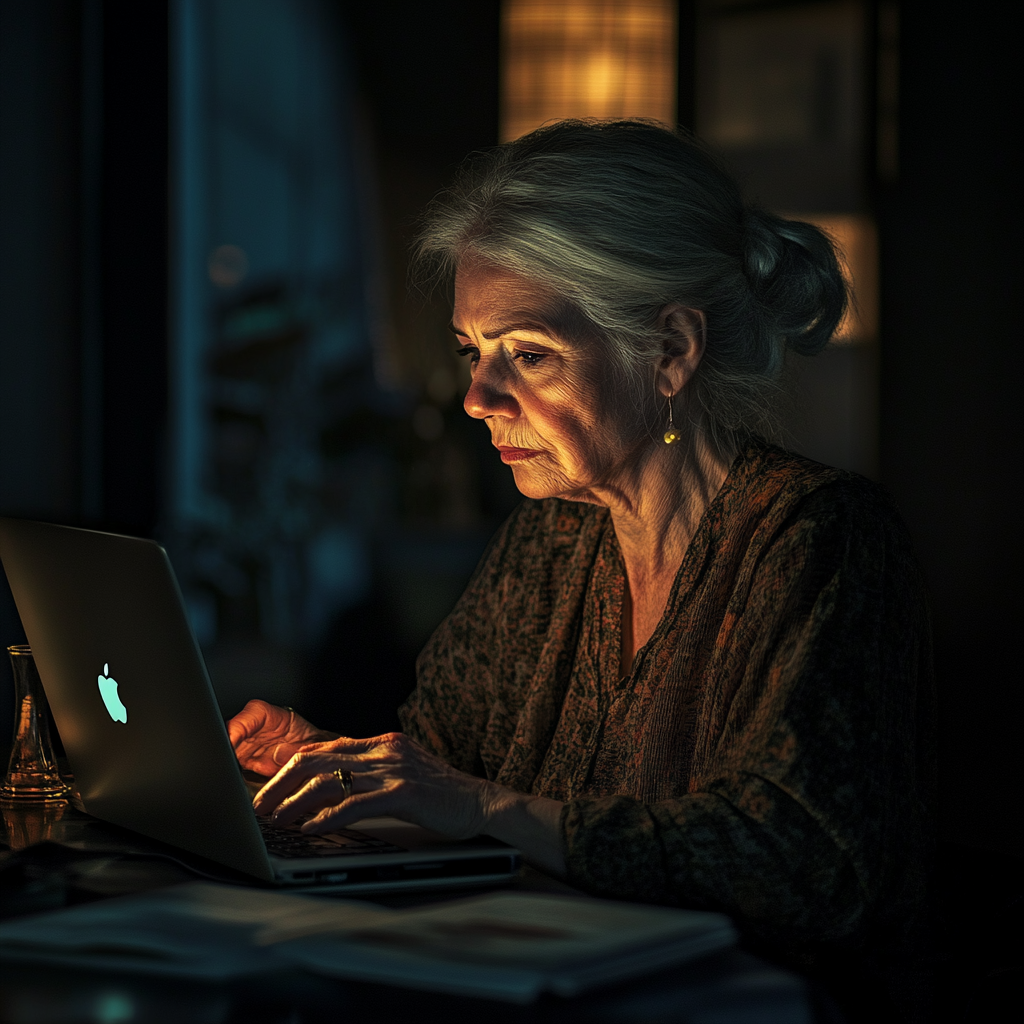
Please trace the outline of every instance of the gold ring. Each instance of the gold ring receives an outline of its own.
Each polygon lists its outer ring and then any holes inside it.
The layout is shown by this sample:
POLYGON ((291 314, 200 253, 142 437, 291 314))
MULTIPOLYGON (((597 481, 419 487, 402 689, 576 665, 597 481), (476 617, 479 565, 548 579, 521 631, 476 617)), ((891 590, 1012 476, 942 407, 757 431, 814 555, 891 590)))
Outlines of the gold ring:
POLYGON ((342 785, 344 794, 343 799, 346 799, 352 795, 353 787, 353 777, 351 772, 347 770, 338 768, 332 774, 342 785))

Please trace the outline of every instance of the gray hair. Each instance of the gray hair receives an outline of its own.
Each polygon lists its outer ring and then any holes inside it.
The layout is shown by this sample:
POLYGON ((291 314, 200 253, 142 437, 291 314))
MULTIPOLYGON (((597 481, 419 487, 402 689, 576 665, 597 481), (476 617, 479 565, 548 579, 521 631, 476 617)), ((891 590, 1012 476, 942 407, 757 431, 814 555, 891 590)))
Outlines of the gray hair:
POLYGON ((689 387, 690 418, 716 447, 729 447, 752 435, 778 437, 778 411, 786 347, 805 355, 818 353, 830 340, 847 307, 847 291, 832 240, 819 229, 804 222, 783 219, 744 203, 736 183, 695 139, 644 120, 589 122, 567 119, 468 159, 451 186, 428 207, 415 249, 416 264, 432 276, 451 276, 466 258, 479 258, 550 287, 575 306, 608 342, 612 353, 637 387, 651 387, 652 358, 663 353, 667 333, 658 316, 670 302, 705 312, 707 350, 689 387))

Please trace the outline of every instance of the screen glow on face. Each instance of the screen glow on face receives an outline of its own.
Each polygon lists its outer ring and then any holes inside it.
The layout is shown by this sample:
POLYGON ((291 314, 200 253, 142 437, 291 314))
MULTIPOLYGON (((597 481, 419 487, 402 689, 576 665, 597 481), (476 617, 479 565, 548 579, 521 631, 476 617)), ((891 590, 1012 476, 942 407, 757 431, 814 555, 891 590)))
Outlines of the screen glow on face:
POLYGON ((511 467, 517 488, 530 498, 558 497, 606 505, 621 488, 621 474, 631 476, 650 435, 644 412, 631 400, 632 393, 588 324, 549 287, 483 261, 458 267, 451 330, 462 344, 456 352, 470 361, 471 383, 463 401, 467 414, 486 423, 503 462, 511 467))

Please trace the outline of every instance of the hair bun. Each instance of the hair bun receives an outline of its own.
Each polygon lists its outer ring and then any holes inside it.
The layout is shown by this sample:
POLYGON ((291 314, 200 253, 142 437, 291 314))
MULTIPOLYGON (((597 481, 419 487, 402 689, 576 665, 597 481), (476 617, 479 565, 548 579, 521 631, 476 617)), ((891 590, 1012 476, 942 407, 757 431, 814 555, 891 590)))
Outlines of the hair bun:
POLYGON ((848 299, 847 288, 832 239, 819 228, 806 222, 781 218, 756 208, 746 208, 743 215, 743 261, 744 271, 755 298, 773 321, 779 341, 800 354, 811 355, 821 351, 832 337, 846 310, 848 299))
POLYGON ((761 283, 772 277, 782 255, 782 238, 772 229, 769 216, 759 209, 745 207, 742 218, 744 237, 744 269, 752 287, 757 291, 761 283))

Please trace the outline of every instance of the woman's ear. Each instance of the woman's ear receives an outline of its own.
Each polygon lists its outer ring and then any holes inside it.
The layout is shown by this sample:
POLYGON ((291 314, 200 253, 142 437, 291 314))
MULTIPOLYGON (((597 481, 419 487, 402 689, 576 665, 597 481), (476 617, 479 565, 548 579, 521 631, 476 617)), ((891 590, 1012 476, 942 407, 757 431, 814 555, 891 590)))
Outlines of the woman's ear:
POLYGON ((675 303, 665 305, 659 314, 658 323, 664 334, 663 353, 658 363, 657 388, 662 397, 668 398, 680 392, 694 375, 704 353, 706 345, 706 320, 704 312, 675 303))

